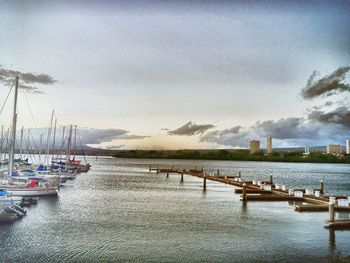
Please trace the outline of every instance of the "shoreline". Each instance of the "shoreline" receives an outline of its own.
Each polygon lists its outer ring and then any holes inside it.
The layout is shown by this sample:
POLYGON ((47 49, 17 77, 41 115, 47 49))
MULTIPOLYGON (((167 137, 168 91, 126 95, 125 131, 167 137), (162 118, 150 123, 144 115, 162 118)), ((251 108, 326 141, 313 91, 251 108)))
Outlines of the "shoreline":
POLYGON ((330 154, 325 154, 317 152, 312 153, 306 156, 301 152, 275 152, 268 155, 263 153, 251 154, 246 150, 120 150, 111 155, 116 158, 150 159, 179 160, 196 160, 229 161, 245 161, 268 162, 306 163, 315 163, 350 164, 350 155, 338 156, 330 154))

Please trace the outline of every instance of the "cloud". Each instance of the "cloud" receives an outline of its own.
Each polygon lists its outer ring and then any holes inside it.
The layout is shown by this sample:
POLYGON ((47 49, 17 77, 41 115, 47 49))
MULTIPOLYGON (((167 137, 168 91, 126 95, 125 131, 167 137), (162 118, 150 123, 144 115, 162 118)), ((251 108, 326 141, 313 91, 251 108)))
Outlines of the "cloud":
POLYGON ((195 124, 190 121, 189 122, 178 128, 177 129, 168 131, 168 134, 171 135, 177 135, 190 136, 195 135, 202 134, 208 130, 213 128, 216 126, 209 124, 205 124, 199 125, 195 124))
POLYGON ((339 124, 345 127, 350 128, 350 111, 349 107, 345 106, 341 106, 343 107, 339 107, 332 111, 328 112, 326 112, 319 110, 312 111, 308 116, 310 120, 318 121, 319 122, 324 123, 328 123, 339 124))
POLYGON ((249 141, 249 139, 251 136, 251 131, 240 126, 235 126, 235 127, 228 129, 220 130, 216 130, 208 132, 207 132, 200 138, 200 142, 206 142, 219 144, 227 146, 240 147, 245 147, 249 141))
POLYGON ((329 96, 339 92, 350 91, 350 84, 345 83, 346 74, 350 71, 350 67, 341 67, 336 70, 331 74, 322 78, 315 82, 315 78, 318 74, 318 72, 314 71, 307 81, 306 88, 302 89, 301 94, 304 99, 312 99, 319 96, 329 96))
POLYGON ((33 94, 42 94, 43 92, 39 90, 40 89, 34 85, 51 85, 56 83, 57 81, 51 76, 47 74, 39 74, 27 72, 22 72, 14 70, 8 69, 0 65, 0 82, 4 83, 7 86, 11 86, 16 76, 19 76, 20 78, 19 88, 24 91, 33 94))
MULTIPOLYGON (((84 128, 77 128, 77 148, 81 147, 80 146, 80 142, 83 145, 93 145, 110 142, 114 140, 126 140, 143 139, 149 136, 133 135, 129 131, 122 129, 106 129, 84 128)), ((40 145, 40 135, 43 134, 43 145, 46 145, 46 140, 48 129, 46 128, 31 128, 30 131, 31 135, 34 140, 36 145, 40 145)), ((62 143, 62 138, 63 128, 57 128, 56 133, 55 147, 57 148, 61 147, 62 143)), ((69 132, 67 126, 65 129, 65 146, 67 143, 67 139, 69 132)), ((72 139, 74 144, 74 129, 73 127, 72 139)), ((51 135, 51 141, 53 136, 53 132, 51 135)), ((26 129, 25 134, 28 134, 26 129)), ((52 142, 49 144, 52 145, 52 142)))
POLYGON ((121 129, 103 129, 87 128, 86 128, 78 130, 83 144, 99 144, 105 142, 110 142, 116 139, 121 140, 142 139, 146 138, 149 136, 145 136, 135 135, 129 134, 129 131, 121 129))
POLYGON ((334 141, 344 141, 350 134, 344 125, 337 123, 322 123, 317 120, 298 118, 283 118, 276 121, 270 120, 262 122, 258 122, 250 127, 246 127, 236 126, 230 129, 210 131, 205 133, 200 139, 201 142, 205 142, 214 143, 226 146, 237 147, 248 147, 250 139, 260 139, 262 142, 262 146, 264 146, 266 137, 271 136, 274 142, 274 147, 288 147, 293 146, 316 145, 321 143, 325 144, 330 143, 334 143, 334 141))

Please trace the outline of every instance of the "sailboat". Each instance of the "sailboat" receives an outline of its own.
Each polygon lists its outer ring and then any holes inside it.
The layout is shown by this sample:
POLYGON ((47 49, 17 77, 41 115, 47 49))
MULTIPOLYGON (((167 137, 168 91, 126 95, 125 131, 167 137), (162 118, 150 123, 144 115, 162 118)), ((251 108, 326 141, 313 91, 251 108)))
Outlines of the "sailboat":
POLYGON ((15 196, 33 196, 54 195, 58 194, 58 186, 52 186, 47 183, 43 183, 37 180, 31 179, 13 179, 12 176, 13 172, 14 162, 15 145, 16 137, 17 111, 18 86, 19 79, 16 75, 15 82, 15 88, 14 101, 13 116, 11 138, 11 145, 9 153, 9 160, 8 167, 7 180, 3 180, 0 184, 0 188, 15 196))

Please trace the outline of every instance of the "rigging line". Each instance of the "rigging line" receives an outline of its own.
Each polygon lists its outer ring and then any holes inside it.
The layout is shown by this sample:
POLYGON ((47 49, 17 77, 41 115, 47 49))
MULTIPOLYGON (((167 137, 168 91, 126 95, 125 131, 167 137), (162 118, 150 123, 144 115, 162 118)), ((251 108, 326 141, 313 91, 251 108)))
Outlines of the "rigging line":
POLYGON ((80 135, 79 130, 77 130, 79 140, 82 152, 82 153, 84 157, 85 163, 87 163, 86 157, 85 154, 82 143, 80 135))
POLYGON ((27 105, 29 109, 29 111, 31 115, 33 122, 35 126, 35 128, 39 128, 38 127, 34 118, 34 116, 31 109, 30 105, 28 101, 26 93, 24 93, 25 100, 27 105))
POLYGON ((0 116, 4 108, 9 97, 9 95, 10 95, 14 85, 15 81, 12 83, 11 89, 10 87, 9 93, 8 93, 3 105, 0 111, 0 116))

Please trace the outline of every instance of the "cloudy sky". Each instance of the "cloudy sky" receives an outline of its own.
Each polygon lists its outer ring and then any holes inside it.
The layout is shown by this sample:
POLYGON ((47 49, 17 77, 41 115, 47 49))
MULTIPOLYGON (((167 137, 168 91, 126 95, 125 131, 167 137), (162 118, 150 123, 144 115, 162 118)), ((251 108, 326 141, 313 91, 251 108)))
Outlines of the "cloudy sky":
MULTIPOLYGON (((350 3, 346 1, 262 1, 106 1, 32 1, 0 0, 0 103, 3 104, 16 74, 21 76, 21 92, 19 100, 19 126, 38 129, 47 126, 53 109, 60 125, 76 124, 81 128, 85 143, 112 148, 228 148, 247 147, 250 139, 260 139, 264 142, 267 135, 274 137, 274 147, 317 145, 341 143, 350 136, 349 83, 350 67, 350 3)), ((11 96, 0 116, 0 120, 5 126, 9 126, 11 96)))

